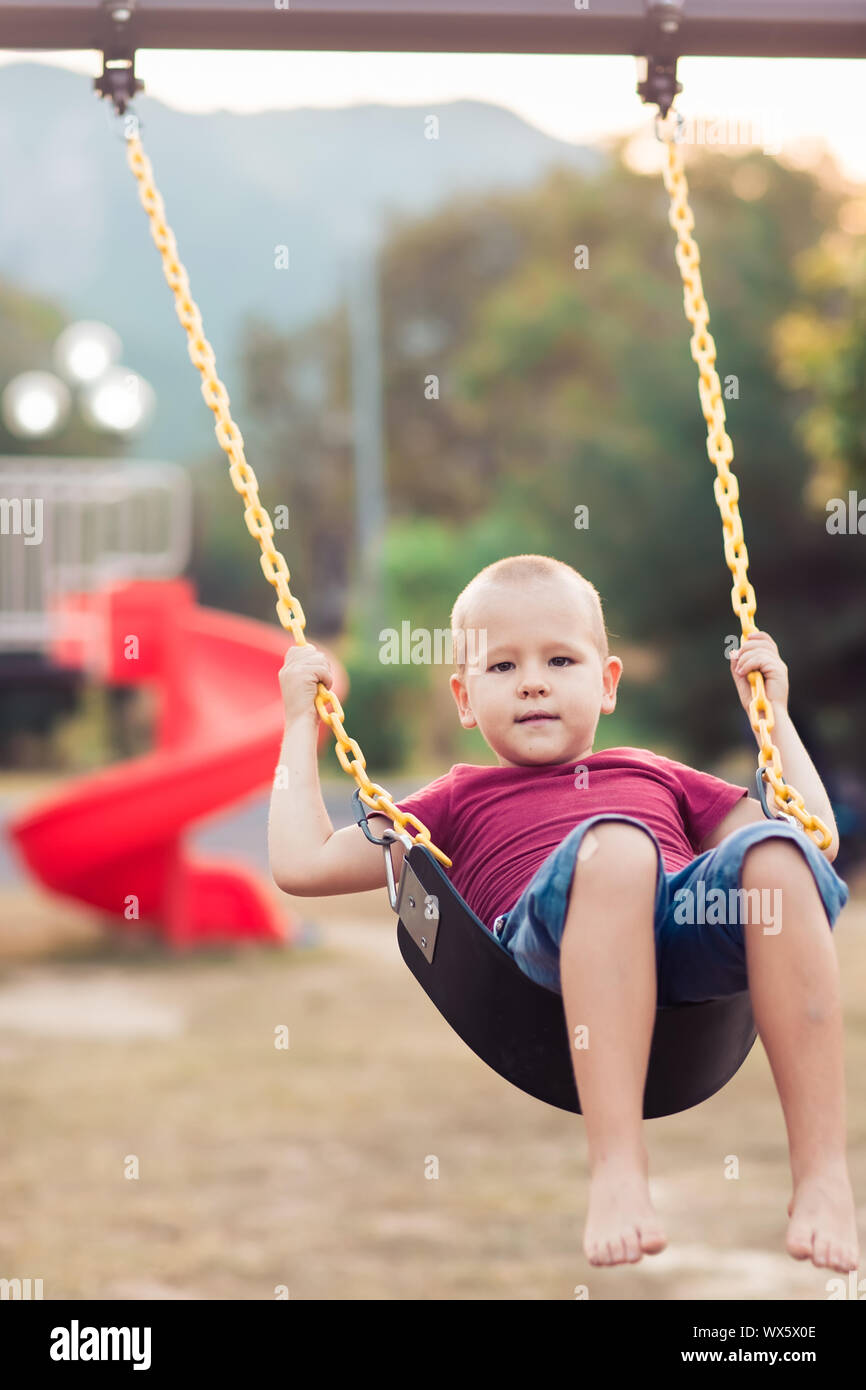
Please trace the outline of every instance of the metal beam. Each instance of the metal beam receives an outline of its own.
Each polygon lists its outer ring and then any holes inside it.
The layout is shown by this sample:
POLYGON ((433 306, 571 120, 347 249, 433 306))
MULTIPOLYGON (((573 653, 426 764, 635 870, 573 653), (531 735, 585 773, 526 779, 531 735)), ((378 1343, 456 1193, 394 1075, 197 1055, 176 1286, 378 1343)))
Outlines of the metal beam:
MULTIPOLYGON (((188 0, 129 0, 131 43, 138 49, 316 50, 641 54, 660 50, 656 26, 648 20, 645 0, 589 0, 585 9, 579 0, 188 0)), ((682 22, 670 51, 685 55, 857 58, 866 56, 866 0, 685 0, 682 22)), ((106 49, 112 30, 103 0, 0 0, 0 47, 15 49, 106 49)))

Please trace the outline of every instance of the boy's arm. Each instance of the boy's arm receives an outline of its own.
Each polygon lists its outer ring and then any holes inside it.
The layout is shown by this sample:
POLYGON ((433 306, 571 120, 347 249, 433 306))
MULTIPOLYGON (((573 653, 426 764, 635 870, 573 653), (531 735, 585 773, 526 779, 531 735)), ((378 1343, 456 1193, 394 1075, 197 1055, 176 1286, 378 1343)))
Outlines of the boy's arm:
MULTIPOLYGON (((745 825, 766 820, 760 801, 745 794, 724 818, 702 841, 699 852, 702 853, 717 846, 729 834, 745 825)), ((821 815, 833 835, 833 843, 823 852, 831 863, 838 853, 839 839, 832 816, 821 815)), ((817 814, 812 803, 803 795, 808 809, 817 814)), ((785 760, 784 767, 786 780, 788 776, 788 765, 785 760)), ((800 786, 793 777, 789 780, 801 790, 800 786)))
MULTIPOLYGON (((270 803, 268 826, 269 866, 274 881, 283 891, 300 896, 314 896, 362 891, 386 885, 383 849, 369 842, 357 824, 335 832, 322 799, 317 766, 317 741, 319 721, 314 702, 318 681, 331 685, 331 671, 326 659, 312 644, 289 649, 280 677, 286 711, 286 727, 270 803)), ((385 816, 371 813, 372 829, 377 834, 392 824, 385 816)), ((391 849, 395 872, 399 875, 404 847, 397 841, 391 849)))
MULTIPOLYGON (((821 852, 832 862, 837 857, 839 846, 839 836, 830 801, 822 782, 799 736, 787 709, 775 710, 775 725, 771 735, 780 755, 786 781, 802 794, 807 811, 821 819, 830 831, 832 838, 830 846, 821 852)), ((767 802, 773 807, 774 799, 770 790, 767 802)))
POLYGON ((698 851, 703 853, 717 846, 729 834, 745 825, 765 820, 761 802, 745 794, 703 840, 698 851))
MULTIPOLYGON (((747 712, 752 694, 747 674, 752 670, 761 670, 767 696, 773 705, 774 725, 771 736, 779 752, 785 780, 800 792, 808 811, 820 818, 827 826, 832 836, 831 843, 822 852, 831 863, 838 853, 839 837, 830 801, 822 782, 796 730, 787 708, 788 692, 788 674, 775 642, 768 633, 757 630, 731 654, 731 669, 743 707, 747 712)), ((771 787, 768 792, 768 804, 775 805, 771 787)))
MULTIPOLYGON (((332 831, 324 842, 310 849, 303 866, 293 857, 287 867, 281 864, 276 852, 278 836, 272 830, 275 820, 273 798, 269 826, 269 849, 272 877, 281 890, 296 896, 323 896, 356 892, 385 887, 387 883, 383 849, 369 842, 359 826, 355 825, 332 831)), ((395 878, 399 880, 404 850, 400 841, 392 843, 391 852, 395 878)), ((383 828, 394 828, 388 817, 370 814, 372 832, 381 835, 383 828)))

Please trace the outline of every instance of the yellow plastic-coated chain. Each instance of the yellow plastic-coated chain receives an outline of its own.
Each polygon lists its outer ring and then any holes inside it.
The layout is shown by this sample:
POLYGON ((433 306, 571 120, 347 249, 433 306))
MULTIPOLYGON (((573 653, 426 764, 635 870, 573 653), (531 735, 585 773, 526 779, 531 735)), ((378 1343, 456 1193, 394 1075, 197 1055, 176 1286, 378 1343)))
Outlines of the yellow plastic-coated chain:
MULTIPOLYGON (((231 416, 228 392, 216 373, 214 351, 205 336, 200 313, 191 296, 186 272, 180 261, 173 233, 166 223, 164 205, 154 183, 152 169, 135 130, 127 135, 127 159, 139 186, 139 197, 149 217, 152 236, 161 256, 166 279, 173 292, 178 316, 186 331, 190 358, 201 374, 201 394, 216 417, 215 430, 217 440, 229 458, 231 483, 244 500, 246 527, 261 546, 260 564, 266 579, 277 592, 276 612, 283 627, 291 632, 297 645, 306 645, 304 610, 289 588, 290 573, 285 558, 273 545, 274 528, 268 513, 260 502, 255 473, 245 458, 242 434, 231 416)), ((451 860, 431 842, 429 829, 416 817, 399 810, 386 790, 367 777, 365 758, 357 742, 348 736, 344 727, 344 714, 336 694, 319 682, 315 702, 320 718, 330 726, 336 740, 336 753, 341 766, 357 781, 365 805, 388 816, 398 832, 407 833, 410 825, 416 832, 412 841, 425 847, 445 866, 451 867, 451 860)))
MULTIPOLYGON (((729 466, 733 459, 733 444, 726 431, 720 380, 715 367, 716 347, 709 329, 709 313, 702 287, 699 250, 692 234, 694 220, 688 199, 688 188, 672 113, 665 122, 659 121, 657 128, 667 149, 663 170, 665 185, 670 197, 669 220, 677 235, 676 258, 683 281, 685 315, 692 326, 691 355, 699 367, 699 396, 707 428, 707 452, 718 473, 713 488, 722 519, 725 559, 734 577, 731 605, 740 620, 744 639, 757 630, 754 618, 757 597, 747 575, 748 557, 738 505, 739 491, 737 480, 729 466)), ((761 671, 751 671, 747 674, 754 694, 748 712, 751 725, 760 742, 759 761, 781 810, 794 817, 822 850, 830 846, 833 837, 824 822, 806 810, 802 795, 783 779, 780 755, 769 734, 774 726, 773 706, 767 696, 761 671)))

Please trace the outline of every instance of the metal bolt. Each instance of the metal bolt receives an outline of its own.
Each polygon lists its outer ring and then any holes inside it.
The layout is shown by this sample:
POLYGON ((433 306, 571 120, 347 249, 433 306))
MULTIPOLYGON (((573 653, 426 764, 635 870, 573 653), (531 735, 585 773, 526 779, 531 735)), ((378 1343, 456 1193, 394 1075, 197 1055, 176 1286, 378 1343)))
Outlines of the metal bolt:
POLYGON ((408 897, 408 901, 411 908, 415 908, 415 899, 410 894, 408 897))
POLYGON ((423 949, 427 947, 427 939, 424 935, 420 939, 420 943, 423 949))

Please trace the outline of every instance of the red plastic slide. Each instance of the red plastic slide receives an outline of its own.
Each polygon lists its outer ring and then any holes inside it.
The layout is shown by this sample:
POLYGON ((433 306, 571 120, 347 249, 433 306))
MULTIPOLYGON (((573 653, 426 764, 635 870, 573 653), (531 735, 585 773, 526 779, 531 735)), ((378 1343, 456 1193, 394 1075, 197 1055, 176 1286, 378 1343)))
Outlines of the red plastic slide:
MULTIPOLYGON (((155 750, 75 781, 11 821, 9 832, 32 872, 52 891, 83 901, 107 913, 118 927, 129 931, 148 925, 178 947, 232 940, 287 941, 293 934, 286 914, 258 876, 245 865, 195 857, 182 843, 187 827, 273 783, 285 719, 277 675, 292 637, 279 627, 196 605, 194 585, 182 579, 115 584, 97 593, 66 596, 62 606, 90 628, 83 636, 61 639, 51 656, 59 665, 87 666, 97 679, 122 684, 155 683, 159 698, 155 750)), ((344 669, 329 655, 338 699, 344 695, 347 683, 344 669)), ((323 724, 320 738, 331 737, 323 724)))

